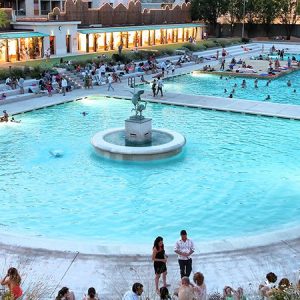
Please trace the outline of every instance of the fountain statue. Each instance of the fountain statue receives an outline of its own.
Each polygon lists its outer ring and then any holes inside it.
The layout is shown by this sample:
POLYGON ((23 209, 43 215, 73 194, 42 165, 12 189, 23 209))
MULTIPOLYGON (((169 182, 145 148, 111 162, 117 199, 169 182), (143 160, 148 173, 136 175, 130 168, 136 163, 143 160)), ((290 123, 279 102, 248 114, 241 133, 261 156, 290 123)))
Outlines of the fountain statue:
POLYGON ((146 109, 147 103, 148 102, 142 102, 141 100, 141 96, 144 92, 144 90, 140 90, 136 93, 133 93, 131 92, 133 95, 131 100, 134 106, 135 107, 131 110, 134 111, 135 111, 135 116, 130 117, 133 119, 142 119, 145 117, 143 116, 142 115, 142 111, 146 109), (138 115, 139 114, 141 115, 138 115))
POLYGON ((119 160, 135 160, 139 161, 160 159, 173 156, 181 152, 182 149, 186 142, 184 136, 174 131, 167 129, 152 129, 152 119, 142 115, 147 106, 147 102, 141 100, 141 95, 144 94, 144 90, 140 90, 135 93, 132 93, 131 101, 134 107, 130 110, 136 113, 125 120, 125 128, 112 128, 96 133, 92 138, 91 142, 97 152, 106 157, 119 160))
POLYGON ((140 144, 150 143, 152 138, 152 119, 146 118, 142 115, 143 110, 145 110, 148 102, 141 102, 141 95, 144 94, 144 90, 140 90, 135 93, 131 93, 133 94, 131 101, 134 107, 131 111, 135 111, 135 115, 125 120, 125 133, 126 143, 128 146, 132 146, 135 144, 142 145, 140 144))

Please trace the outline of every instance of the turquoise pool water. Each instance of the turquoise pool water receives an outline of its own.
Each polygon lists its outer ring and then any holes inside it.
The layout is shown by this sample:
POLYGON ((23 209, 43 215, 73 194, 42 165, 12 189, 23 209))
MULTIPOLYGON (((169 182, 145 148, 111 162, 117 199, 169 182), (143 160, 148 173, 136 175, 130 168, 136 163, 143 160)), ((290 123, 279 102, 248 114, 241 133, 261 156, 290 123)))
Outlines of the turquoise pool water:
POLYGON ((95 97, 88 99, 16 116, 23 121, 19 124, 0 124, 0 143, 1 157, 0 182, 1 198, 0 231, 17 233, 23 236, 34 236, 65 240, 79 240, 121 244, 135 243, 151 245, 157 235, 164 236, 167 244, 173 244, 184 227, 196 241, 224 238, 234 236, 246 236, 298 225, 300 212, 300 144, 297 137, 300 133, 300 122, 287 120, 249 116, 151 104, 147 106, 146 115, 153 117, 154 127, 177 130, 186 136, 187 142, 184 152, 175 158, 155 162, 139 163, 110 161, 96 155, 89 141, 97 131, 111 127, 119 127, 130 113, 131 102, 95 97), (48 153, 52 150, 57 150, 64 154, 61 158, 55 158, 48 153), (82 110, 89 113, 84 118, 81 114, 82 110))
POLYGON ((278 103, 295 104, 300 104, 300 71, 295 72, 276 79, 273 79, 271 83, 268 87, 266 86, 267 80, 261 79, 258 80, 258 88, 254 88, 254 79, 246 78, 247 87, 242 89, 241 84, 244 78, 238 77, 223 77, 223 79, 216 75, 201 73, 189 74, 169 79, 164 81, 164 88, 166 92, 182 93, 196 95, 205 95, 223 97, 228 97, 233 88, 236 90, 232 98, 236 98, 259 101, 265 101, 268 94, 272 99, 267 101, 278 103), (287 87, 287 81, 291 80, 293 86, 287 87), (224 89, 228 89, 225 94, 224 89), (234 86, 236 84, 236 89, 234 86))
MULTIPOLYGON (((300 59, 300 54, 298 53, 285 53, 283 59, 283 60, 287 61, 289 56, 292 60, 292 57, 296 57, 295 58, 298 62, 300 59)), ((270 58, 275 59, 280 57, 277 55, 269 55, 270 58)))

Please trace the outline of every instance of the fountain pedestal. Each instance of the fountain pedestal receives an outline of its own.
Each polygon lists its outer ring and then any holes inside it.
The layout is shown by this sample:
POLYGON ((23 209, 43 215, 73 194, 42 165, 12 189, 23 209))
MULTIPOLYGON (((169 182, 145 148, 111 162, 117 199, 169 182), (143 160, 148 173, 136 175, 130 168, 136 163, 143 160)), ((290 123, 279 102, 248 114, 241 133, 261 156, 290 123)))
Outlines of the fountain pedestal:
POLYGON ((186 142, 185 137, 179 133, 166 129, 152 129, 152 119, 143 117, 142 113, 146 108, 148 102, 142 102, 139 96, 145 92, 141 90, 134 94, 133 93, 132 102, 134 106, 135 115, 125 120, 125 128, 113 128, 96 133, 93 137, 91 141, 97 152, 103 156, 112 159, 138 161, 144 161, 161 159, 173 156, 181 152, 182 149, 186 142))
POLYGON ((125 120, 125 135, 126 143, 133 145, 135 144, 138 145, 144 144, 151 143, 152 137, 152 119, 148 118, 141 118, 133 116, 125 120))

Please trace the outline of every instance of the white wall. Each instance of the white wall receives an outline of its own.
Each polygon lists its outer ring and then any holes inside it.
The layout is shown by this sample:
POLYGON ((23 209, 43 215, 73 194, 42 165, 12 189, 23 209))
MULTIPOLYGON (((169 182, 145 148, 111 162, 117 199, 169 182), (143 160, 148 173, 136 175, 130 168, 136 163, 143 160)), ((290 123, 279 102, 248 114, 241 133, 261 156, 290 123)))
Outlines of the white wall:
MULTIPOLYGON (((66 41, 66 35, 71 34, 71 53, 78 53, 78 43, 77 28, 78 22, 67 22, 63 23, 53 22, 27 23, 29 24, 19 22, 19 24, 14 24, 14 28, 19 30, 26 29, 30 29, 39 32, 47 34, 50 36, 55 36, 55 55, 61 56, 67 54, 66 41)), ((50 47, 49 37, 44 37, 44 52, 50 47)))
POLYGON ((32 0, 25 0, 26 15, 27 17, 31 17, 34 16, 34 6, 33 2, 35 1, 32 0))

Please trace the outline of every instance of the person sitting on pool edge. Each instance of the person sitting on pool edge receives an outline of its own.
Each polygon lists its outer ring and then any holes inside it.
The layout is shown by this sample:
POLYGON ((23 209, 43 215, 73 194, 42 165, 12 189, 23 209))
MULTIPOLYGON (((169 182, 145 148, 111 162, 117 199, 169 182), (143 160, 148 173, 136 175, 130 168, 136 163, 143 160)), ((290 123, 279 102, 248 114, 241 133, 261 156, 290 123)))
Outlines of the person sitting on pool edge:
POLYGON ((267 275, 266 273, 266 281, 262 284, 259 285, 259 291, 260 295, 264 297, 268 297, 267 293, 271 290, 276 287, 277 275, 275 273, 271 272, 270 271, 267 275))
POLYGON ((9 118, 9 116, 6 110, 3 110, 3 115, 0 119, 0 122, 8 122, 9 118))

